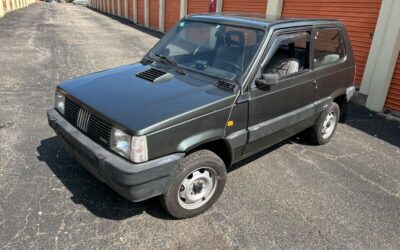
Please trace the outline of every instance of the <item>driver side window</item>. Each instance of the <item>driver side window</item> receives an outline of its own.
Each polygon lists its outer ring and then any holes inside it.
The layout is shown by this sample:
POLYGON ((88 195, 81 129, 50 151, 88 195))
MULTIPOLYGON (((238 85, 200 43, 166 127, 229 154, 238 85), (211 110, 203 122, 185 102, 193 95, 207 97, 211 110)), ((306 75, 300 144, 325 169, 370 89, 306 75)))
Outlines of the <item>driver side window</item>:
POLYGON ((261 74, 273 75, 277 79, 282 79, 306 70, 310 68, 309 62, 310 48, 310 33, 305 31, 289 33, 282 34, 277 36, 273 45, 271 49, 274 53, 270 60, 264 68, 261 74))

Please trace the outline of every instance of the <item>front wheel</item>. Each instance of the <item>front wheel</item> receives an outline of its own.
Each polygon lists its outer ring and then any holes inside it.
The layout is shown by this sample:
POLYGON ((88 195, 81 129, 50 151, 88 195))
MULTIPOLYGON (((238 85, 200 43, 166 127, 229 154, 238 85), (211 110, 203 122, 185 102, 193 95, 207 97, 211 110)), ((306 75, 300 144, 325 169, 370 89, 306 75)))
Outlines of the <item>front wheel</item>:
POLYGON ((202 213, 212 206, 220 196, 224 188, 226 180, 226 168, 223 161, 214 153, 208 150, 199 150, 185 157, 180 164, 176 172, 172 178, 171 182, 166 191, 161 198, 161 202, 163 206, 170 215, 176 218, 181 219, 192 217, 202 213))
POLYGON ((317 122, 311 129, 310 138, 311 142, 318 145, 322 145, 328 142, 331 138, 336 130, 340 115, 340 109, 337 103, 333 102, 330 107, 329 109, 322 113, 317 122))

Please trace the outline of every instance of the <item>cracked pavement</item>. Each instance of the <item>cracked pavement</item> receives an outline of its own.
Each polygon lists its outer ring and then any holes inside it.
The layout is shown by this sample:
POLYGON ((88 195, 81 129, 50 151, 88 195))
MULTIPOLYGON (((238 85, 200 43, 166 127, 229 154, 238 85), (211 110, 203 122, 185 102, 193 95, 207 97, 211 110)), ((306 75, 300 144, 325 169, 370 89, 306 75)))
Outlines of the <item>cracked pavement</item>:
POLYGON ((195 218, 179 221, 170 219, 161 208, 156 198, 140 203, 132 203, 122 198, 83 169, 67 154, 47 124, 46 110, 53 106, 55 86, 61 81, 92 72, 138 61, 158 40, 155 35, 133 25, 86 8, 69 4, 49 4, 41 2, 7 14, 0 22, 0 249, 98 249, 102 248, 125 249, 156 249, 160 248, 203 249, 245 248, 250 249, 313 249, 336 248, 400 249, 400 122, 368 111, 354 104, 350 105, 348 122, 340 125, 332 141, 325 146, 312 146, 297 137, 291 138, 236 165, 229 173, 226 188, 219 200, 209 211, 195 218))

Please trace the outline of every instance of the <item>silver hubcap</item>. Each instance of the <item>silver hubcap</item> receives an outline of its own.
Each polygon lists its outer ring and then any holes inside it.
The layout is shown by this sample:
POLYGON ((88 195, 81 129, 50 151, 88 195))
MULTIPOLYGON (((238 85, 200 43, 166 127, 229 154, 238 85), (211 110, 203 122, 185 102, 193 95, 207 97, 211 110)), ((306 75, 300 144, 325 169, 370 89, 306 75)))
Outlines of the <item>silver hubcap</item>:
POLYGON ((178 193, 178 199, 179 203, 183 208, 188 209, 195 209, 200 207, 207 203, 214 194, 217 186, 218 181, 216 177, 217 176, 216 172, 212 169, 208 168, 199 168, 188 175, 184 178, 179 188, 178 193))
POLYGON ((326 117, 323 124, 322 129, 322 137, 325 139, 329 138, 332 134, 336 125, 336 115, 334 112, 330 112, 326 117))

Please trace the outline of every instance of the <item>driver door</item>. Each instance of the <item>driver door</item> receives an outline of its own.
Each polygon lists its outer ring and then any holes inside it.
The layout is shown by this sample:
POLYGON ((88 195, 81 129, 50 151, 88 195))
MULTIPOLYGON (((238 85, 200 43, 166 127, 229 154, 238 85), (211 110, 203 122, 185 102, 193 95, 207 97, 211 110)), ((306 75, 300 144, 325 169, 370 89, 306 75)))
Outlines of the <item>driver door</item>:
POLYGON ((260 71, 256 77, 256 80, 261 78, 262 74, 276 74, 278 81, 272 85, 257 86, 255 82, 249 87, 249 124, 248 122, 249 136, 248 143, 243 151, 244 155, 251 154, 261 150, 289 137, 299 132, 312 125, 312 118, 314 111, 314 104, 316 93, 316 85, 314 79, 313 73, 310 68, 312 27, 287 31, 279 31, 274 34, 271 40, 272 43, 268 45, 266 58, 260 71))

